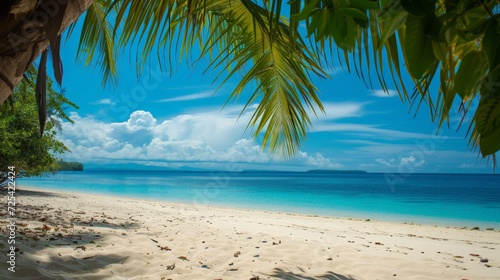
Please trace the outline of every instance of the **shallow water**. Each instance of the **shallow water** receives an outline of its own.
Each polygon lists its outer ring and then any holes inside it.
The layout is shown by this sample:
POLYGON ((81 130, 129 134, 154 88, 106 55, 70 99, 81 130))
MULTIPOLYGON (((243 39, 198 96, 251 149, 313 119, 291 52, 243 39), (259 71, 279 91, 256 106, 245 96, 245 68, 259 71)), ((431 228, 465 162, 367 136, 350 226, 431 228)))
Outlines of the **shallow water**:
POLYGON ((456 226, 475 226, 500 228, 500 176, 491 174, 399 174, 395 177, 388 174, 338 174, 282 172, 183 172, 161 171, 85 171, 81 172, 61 172, 37 178, 22 178, 17 180, 18 186, 31 186, 48 189, 123 196, 144 199, 151 199, 180 202, 189 204, 223 206, 329 216, 347 217, 456 226))

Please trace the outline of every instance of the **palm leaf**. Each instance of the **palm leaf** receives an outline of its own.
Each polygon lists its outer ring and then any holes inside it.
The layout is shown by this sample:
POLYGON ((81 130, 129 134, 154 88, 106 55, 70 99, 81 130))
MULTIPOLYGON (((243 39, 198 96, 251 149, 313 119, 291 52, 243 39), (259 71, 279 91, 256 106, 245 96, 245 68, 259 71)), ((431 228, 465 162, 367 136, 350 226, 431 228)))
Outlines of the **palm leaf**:
POLYGON ((263 133, 262 147, 289 157, 297 152, 311 124, 306 107, 314 111, 322 106, 311 80, 310 74, 324 75, 313 53, 309 50, 297 32, 291 30, 289 24, 280 18, 281 1, 277 1, 263 7, 249 0, 231 1, 214 0, 198 1, 141 1, 125 0, 117 13, 115 30, 120 30, 119 46, 125 46, 131 43, 141 45, 143 51, 136 57, 140 72, 153 49, 158 48, 158 57, 163 52, 169 53, 169 65, 173 59, 172 54, 179 53, 179 58, 192 57, 192 50, 197 48, 201 49, 201 56, 193 58, 195 63, 202 57, 208 57, 210 62, 209 68, 219 72, 216 79, 223 84, 236 75, 245 72, 229 98, 238 98, 245 90, 255 87, 245 107, 257 101, 258 106, 248 127, 254 128, 254 138, 263 133))
MULTIPOLYGON (((373 87, 370 72, 374 68, 379 83, 383 90, 395 87, 402 101, 407 101, 418 110, 422 104, 426 104, 433 120, 438 122, 438 128, 448 121, 449 112, 458 95, 465 105, 477 96, 486 72, 496 82, 499 77, 491 74, 498 63, 497 25, 500 27, 499 0, 471 2, 466 5, 451 5, 452 1, 439 0, 413 1, 387 0, 291 0, 287 4, 280 0, 253 1, 249 0, 169 0, 151 1, 129 0, 103 0, 95 2, 96 7, 84 24, 88 26, 80 42, 81 51, 87 51, 89 62, 95 52, 99 52, 104 63, 102 71, 114 77, 114 50, 136 46, 136 72, 140 75, 147 60, 155 53, 162 66, 169 65, 171 71, 180 59, 187 59, 193 67, 204 56, 210 63, 206 71, 215 70, 217 74, 216 81, 223 85, 236 75, 242 76, 229 98, 237 98, 251 91, 245 108, 254 103, 259 103, 248 127, 254 130, 254 138, 263 133, 263 147, 289 156, 297 151, 311 124, 308 108, 322 108, 315 88, 311 81, 311 75, 325 76, 321 68, 333 64, 335 58, 350 72, 352 68, 367 86, 373 87), (463 58, 472 52, 485 52, 489 66, 476 75, 479 81, 455 85, 456 75, 463 58), (408 68, 414 90, 412 94, 408 94, 402 72, 408 68), (309 40, 306 44, 298 31, 301 21, 305 22, 309 40), (431 94, 431 86, 439 72, 439 95, 431 94), (289 19, 283 19, 286 4, 289 9, 289 19), (201 50, 201 55, 193 54, 193 50, 201 50), (114 36, 118 41, 112 49, 114 36), (107 24, 113 18, 112 28, 107 24)), ((478 130, 474 129, 470 135, 472 145, 480 144, 478 130)))
POLYGON ((38 110, 39 121, 40 131, 40 136, 43 136, 43 132, 45 128, 47 117, 47 93, 46 95, 47 87, 47 82, 46 67, 48 52, 48 50, 44 50, 42 53, 38 70, 36 85, 35 90, 36 101, 38 110))
MULTIPOLYGON (((88 65, 92 63, 96 66, 100 65, 100 71, 103 75, 102 84, 105 85, 109 82, 113 84, 117 84, 117 67, 116 63, 117 49, 115 42, 114 30, 110 20, 107 16, 108 8, 111 4, 109 0, 98 0, 91 5, 84 16, 77 54, 77 58, 84 60, 84 64, 88 65)), ((68 36, 71 35, 77 23, 75 22, 68 28, 68 36)))

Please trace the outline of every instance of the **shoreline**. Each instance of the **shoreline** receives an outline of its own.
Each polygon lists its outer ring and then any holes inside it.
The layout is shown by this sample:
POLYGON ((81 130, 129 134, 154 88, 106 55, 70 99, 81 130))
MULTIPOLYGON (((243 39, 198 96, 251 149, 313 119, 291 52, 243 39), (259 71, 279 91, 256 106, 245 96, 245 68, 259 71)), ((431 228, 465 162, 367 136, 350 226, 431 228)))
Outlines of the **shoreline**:
MULTIPOLYGON (((257 208, 262 205, 246 204, 242 206, 234 205, 230 204, 226 205, 206 204, 201 206, 220 208, 223 209, 237 209, 253 211, 304 216, 320 217, 337 219, 366 220, 370 220, 390 223, 403 224, 412 224, 452 228, 472 228, 479 227, 481 230, 489 228, 496 230, 500 230, 500 222, 496 222, 436 217, 410 215, 390 213, 368 212, 353 210, 337 210, 335 214, 324 213, 331 211, 327 211, 312 213, 313 209, 298 208, 292 209, 280 209, 279 206, 274 209, 257 208)), ((104 193, 94 193, 89 191, 65 190, 57 188, 52 188, 43 186, 23 185, 18 184, 17 188, 36 191, 42 190, 52 192, 69 194, 96 195, 112 198, 134 199, 157 202, 172 203, 190 207, 196 207, 195 203, 191 203, 181 200, 171 200, 150 198, 148 197, 140 198, 127 195, 104 193)))
MULTIPOLYGON (((7 263, 2 260, 0 278, 5 279, 163 279, 252 279, 341 279, 500 279, 500 231, 476 230, 327 217, 240 209, 212 206, 196 206, 169 202, 70 192, 56 192, 22 187, 16 196, 18 217, 16 264, 15 275, 7 270, 7 263)), ((0 237, 4 241, 7 235, 3 219, 0 237)))

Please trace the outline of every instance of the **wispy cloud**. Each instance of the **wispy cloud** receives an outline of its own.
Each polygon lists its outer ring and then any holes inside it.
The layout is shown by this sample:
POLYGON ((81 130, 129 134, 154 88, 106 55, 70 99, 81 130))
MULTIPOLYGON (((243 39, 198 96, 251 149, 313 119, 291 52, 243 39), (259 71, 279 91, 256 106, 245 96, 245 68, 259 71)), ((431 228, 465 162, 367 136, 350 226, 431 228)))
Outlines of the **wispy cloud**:
POLYGON ((203 91, 205 92, 201 92, 193 94, 183 95, 175 97, 164 99, 162 99, 155 102, 159 103, 175 102, 184 101, 195 100, 207 98, 211 97, 213 94, 213 92, 209 91, 203 91))
POLYGON ((180 91, 198 91, 205 90, 209 88, 210 88, 210 84, 186 84, 188 85, 170 86, 162 89, 169 91, 175 90, 180 91))
POLYGON ((378 97, 385 98, 398 96, 398 95, 397 91, 391 89, 387 91, 381 90, 383 89, 378 89, 373 91, 372 95, 378 97))
POLYGON ((102 99, 92 103, 92 104, 97 105, 112 105, 114 104, 111 99, 105 98, 107 99, 102 99))
MULTIPOLYGON (((317 112, 319 116, 315 119, 313 118, 313 127, 311 128, 311 132, 343 132, 361 134, 366 136, 366 138, 377 138, 386 140, 401 139, 425 139, 435 137, 437 135, 386 129, 381 127, 381 125, 375 124, 342 123, 338 120, 350 118, 363 118, 366 114, 364 106, 369 103, 363 102, 352 102, 334 103, 328 102, 323 104, 324 106, 325 113, 317 112)), ((443 140, 451 137, 441 136, 443 140)), ((309 115, 313 116, 313 112, 309 110, 309 115)))
MULTIPOLYGON (((347 102, 337 102, 339 103, 324 102, 323 105, 325 113, 322 113, 320 110, 316 109, 317 118, 315 121, 320 121, 335 120, 353 117, 359 117, 363 115, 363 106, 367 103, 347 102)), ((314 121, 314 112, 310 109, 308 109, 308 115, 312 117, 313 121, 314 121)))
POLYGON ((346 102, 344 103, 324 103, 324 106, 326 114, 326 119, 331 120, 335 120, 344 118, 355 117, 359 117, 363 115, 363 107, 367 103, 346 102))
MULTIPOLYGON (((324 123, 315 124, 312 130, 314 132, 347 132, 362 133, 367 134, 373 137, 378 137, 384 139, 400 139, 404 138, 411 139, 425 139, 435 137, 435 135, 401 131, 388 129, 378 128, 377 125, 370 125, 347 123, 340 124, 324 123)), ((443 139, 447 139, 447 136, 443 136, 443 139)))

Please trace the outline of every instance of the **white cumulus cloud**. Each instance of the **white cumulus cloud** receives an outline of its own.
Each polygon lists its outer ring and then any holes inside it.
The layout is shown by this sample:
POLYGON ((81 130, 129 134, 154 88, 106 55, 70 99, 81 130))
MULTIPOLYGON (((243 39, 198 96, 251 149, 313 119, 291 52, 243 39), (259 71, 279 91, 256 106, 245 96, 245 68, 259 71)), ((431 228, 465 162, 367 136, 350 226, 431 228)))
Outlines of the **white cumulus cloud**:
MULTIPOLYGON (((126 163, 131 162, 147 165, 163 166, 167 163, 173 163, 169 166, 182 164, 203 167, 211 166, 216 163, 273 164, 283 164, 282 160, 266 152, 244 132, 247 122, 251 116, 251 112, 243 114, 238 121, 239 114, 234 114, 235 110, 228 110, 229 114, 216 111, 209 111, 175 116, 166 120, 157 120, 150 112, 139 110, 132 113, 127 121, 108 123, 96 120, 92 116, 82 117, 75 113, 70 114, 75 124, 63 123, 63 133, 58 137, 73 152, 69 155, 74 159, 86 162, 109 162, 115 160, 126 163)), ((310 155, 304 152, 299 152, 288 164, 310 168, 340 168, 344 166, 320 154, 310 155)))
POLYGON ((401 170, 412 170, 415 168, 421 167, 425 165, 426 161, 422 159, 417 160, 414 156, 410 156, 406 157, 402 157, 398 159, 400 160, 394 158, 388 159, 388 160, 380 158, 374 160, 378 163, 378 164, 386 168, 398 168, 401 170))

